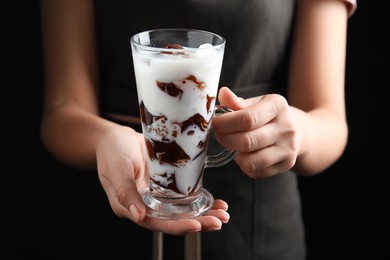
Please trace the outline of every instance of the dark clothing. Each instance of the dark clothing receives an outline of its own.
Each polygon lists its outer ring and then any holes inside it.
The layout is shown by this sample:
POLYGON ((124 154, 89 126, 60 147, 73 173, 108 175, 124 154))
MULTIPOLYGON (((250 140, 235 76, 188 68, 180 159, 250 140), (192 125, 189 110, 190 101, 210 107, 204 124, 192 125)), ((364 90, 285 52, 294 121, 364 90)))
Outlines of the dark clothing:
MULTIPOLYGON (((286 78, 286 65, 295 1, 277 0, 248 0, 244 2, 236 0, 210 0, 184 1, 180 0, 162 1, 137 1, 137 3, 122 0, 111 3, 104 1, 96 1, 96 17, 98 28, 98 39, 101 70, 102 98, 102 110, 108 112, 138 115, 138 104, 135 99, 136 91, 130 46, 130 37, 140 31, 158 28, 192 28, 212 31, 224 37, 227 40, 220 84, 235 89, 239 89, 263 83, 276 82, 283 83, 286 78)), ((249 95, 257 95, 269 92, 284 92, 282 89, 255 87, 249 95)))
MULTIPOLYGON (((138 116, 138 104, 129 39, 132 35, 141 31, 158 28, 194 28, 215 32, 227 40, 224 58, 220 86, 228 86, 240 96, 244 97, 255 96, 267 93, 278 93, 285 95, 290 36, 296 2, 292 0, 208 0, 134 1, 102 1, 96 0, 96 10, 97 32, 101 82, 101 108, 103 113, 117 113, 138 116)), ((204 185, 215 197, 227 201, 229 205, 230 222, 222 227, 222 231, 202 233, 202 259, 246 259, 275 259, 296 260, 305 258, 304 234, 296 176, 291 172, 260 180, 252 180, 242 173, 234 161, 223 167, 205 169, 204 185)), ((150 259, 152 243, 150 231, 138 227, 127 220, 111 220, 105 222, 103 218, 99 219, 99 214, 111 209, 102 195, 103 210, 94 210, 88 225, 100 222, 92 227, 97 232, 121 232, 117 235, 100 237, 112 245, 113 255, 118 248, 124 254, 128 253, 128 259, 142 259, 131 257, 142 253, 145 259, 150 259)), ((182 237, 165 236, 165 259, 182 259, 183 246, 182 237)))

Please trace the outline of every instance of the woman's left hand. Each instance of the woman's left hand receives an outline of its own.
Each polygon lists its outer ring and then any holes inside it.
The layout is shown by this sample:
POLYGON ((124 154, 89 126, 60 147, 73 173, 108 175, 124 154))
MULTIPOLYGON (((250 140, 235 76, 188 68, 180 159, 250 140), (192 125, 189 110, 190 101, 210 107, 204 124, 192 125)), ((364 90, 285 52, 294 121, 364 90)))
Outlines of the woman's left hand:
POLYGON ((293 167, 296 161, 298 155, 299 133, 291 112, 291 108, 283 96, 276 94, 271 94, 245 99, 240 98, 227 88, 223 86, 219 93, 219 100, 222 105, 232 108, 234 112, 214 117, 213 122, 213 127, 216 133, 216 138, 219 143, 228 149, 237 151, 235 160, 243 172, 252 178, 261 178, 276 175, 287 171, 293 167))

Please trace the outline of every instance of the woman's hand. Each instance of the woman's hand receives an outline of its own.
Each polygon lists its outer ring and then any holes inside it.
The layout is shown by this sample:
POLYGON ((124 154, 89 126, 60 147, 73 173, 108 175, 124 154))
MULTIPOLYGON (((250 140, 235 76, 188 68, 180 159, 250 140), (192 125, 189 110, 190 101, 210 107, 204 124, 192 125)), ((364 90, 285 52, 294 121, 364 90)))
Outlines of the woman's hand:
POLYGON ((219 93, 219 100, 221 104, 229 107, 237 111, 219 116, 213 118, 213 126, 216 132, 216 138, 220 144, 231 150, 235 150, 237 153, 235 160, 242 170, 251 178, 258 178, 271 176, 285 172, 293 167, 296 161, 298 154, 299 135, 291 113, 290 107, 285 98, 276 94, 272 94, 246 99, 239 98, 227 88, 223 86, 219 93))
POLYGON ((147 209, 142 199, 141 195, 148 186, 149 178, 147 171, 145 155, 146 148, 143 135, 127 127, 119 126, 115 126, 107 129, 97 148, 96 155, 97 159, 99 179, 106 193, 112 209, 117 216, 130 219, 137 224, 150 230, 161 231, 168 234, 177 235, 201 231, 211 231, 221 229, 223 223, 227 223, 230 215, 226 212, 228 207, 224 201, 220 200, 216 200, 211 210, 204 215, 193 219, 169 220, 163 220, 146 216, 147 209))

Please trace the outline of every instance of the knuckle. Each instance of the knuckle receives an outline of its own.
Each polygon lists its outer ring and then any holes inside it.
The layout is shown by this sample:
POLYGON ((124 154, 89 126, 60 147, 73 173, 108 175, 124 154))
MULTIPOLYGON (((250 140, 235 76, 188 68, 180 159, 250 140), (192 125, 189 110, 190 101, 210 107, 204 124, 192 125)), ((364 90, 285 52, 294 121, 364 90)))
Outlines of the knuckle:
POLYGON ((120 186, 120 187, 116 189, 116 194, 118 201, 121 205, 124 205, 127 209, 130 205, 129 204, 128 198, 128 194, 126 190, 123 186, 120 186))
POLYGON ((296 160, 294 159, 296 158, 292 156, 288 158, 287 158, 284 163, 284 170, 287 171, 294 167, 296 160))
POLYGON ((256 167, 254 163, 253 163, 249 160, 243 160, 240 166, 241 170, 248 176, 252 178, 255 178, 256 174, 256 167))
POLYGON ((244 135, 240 142, 243 147, 242 146, 242 150, 246 152, 250 152, 254 150, 256 146, 257 142, 255 136, 252 135, 248 133, 249 134, 244 135))
POLYGON ((252 111, 247 111, 247 113, 244 113, 242 117, 242 121, 243 127, 247 128, 245 129, 253 129, 257 122, 257 118, 254 112, 252 111))
POLYGON ((273 94, 270 96, 272 96, 275 112, 281 113, 286 112, 289 110, 289 105, 286 99, 286 98, 281 95, 277 94, 273 94))
POLYGON ((279 94, 272 94, 270 95, 276 105, 281 108, 285 108, 288 107, 288 103, 286 98, 283 96, 279 94))

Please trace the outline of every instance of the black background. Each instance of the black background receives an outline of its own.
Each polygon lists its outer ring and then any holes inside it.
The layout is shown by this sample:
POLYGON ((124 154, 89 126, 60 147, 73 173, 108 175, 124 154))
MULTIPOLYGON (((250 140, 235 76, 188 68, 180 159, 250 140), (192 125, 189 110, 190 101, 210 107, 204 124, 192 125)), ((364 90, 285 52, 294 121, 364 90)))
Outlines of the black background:
MULTIPOLYGON (((357 11, 349 21, 346 80, 346 93, 350 134, 349 144, 342 158, 325 172, 315 177, 301 178, 299 183, 302 194, 303 214, 306 225, 308 249, 308 260, 331 259, 382 259, 389 258, 389 191, 387 179, 390 172, 388 168, 389 156, 390 111, 388 107, 390 95, 389 85, 385 79, 388 75, 387 37, 388 32, 384 1, 361 0, 357 11)), ((58 246, 56 242, 64 227, 57 216, 61 212, 63 197, 68 195, 61 187, 62 176, 54 174, 51 169, 56 169, 56 163, 43 148, 39 138, 39 123, 41 118, 43 85, 39 11, 39 1, 0 1, 0 53, 1 75, 0 79, 1 165, 0 185, 1 193, 0 259, 44 259, 38 253, 49 246, 54 253, 58 246)))

